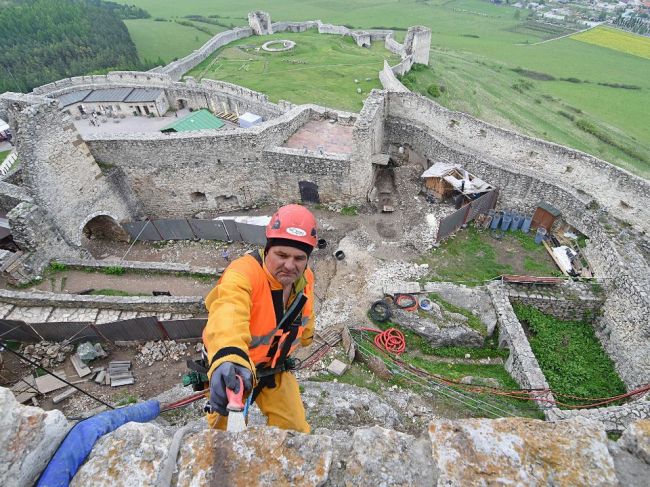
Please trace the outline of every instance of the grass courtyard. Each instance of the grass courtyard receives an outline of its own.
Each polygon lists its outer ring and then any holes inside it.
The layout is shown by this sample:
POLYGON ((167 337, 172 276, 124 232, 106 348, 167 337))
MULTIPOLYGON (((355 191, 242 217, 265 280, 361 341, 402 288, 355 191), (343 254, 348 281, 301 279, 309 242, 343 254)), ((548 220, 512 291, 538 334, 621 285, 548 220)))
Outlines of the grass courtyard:
POLYGON ((513 232, 506 232, 501 240, 494 239, 490 230, 478 230, 471 224, 467 229, 458 231, 455 237, 448 239, 422 259, 422 263, 428 263, 432 273, 425 280, 461 282, 469 286, 481 284, 503 274, 513 274, 539 276, 555 276, 561 274, 543 246, 535 244, 532 232, 525 234, 519 231, 513 232))
POLYGON ((272 101, 283 99, 296 103, 315 103, 336 108, 359 111, 365 98, 372 88, 381 88, 377 73, 382 69, 384 58, 392 64, 399 63, 399 58, 385 50, 382 44, 374 43, 370 49, 358 47, 351 37, 318 34, 315 29, 302 33, 282 33, 261 37, 253 37, 234 42, 218 51, 187 74, 198 79, 207 78, 227 81, 267 94, 272 101), (266 41, 287 39, 297 43, 293 49, 283 52, 267 52, 259 49, 266 41))

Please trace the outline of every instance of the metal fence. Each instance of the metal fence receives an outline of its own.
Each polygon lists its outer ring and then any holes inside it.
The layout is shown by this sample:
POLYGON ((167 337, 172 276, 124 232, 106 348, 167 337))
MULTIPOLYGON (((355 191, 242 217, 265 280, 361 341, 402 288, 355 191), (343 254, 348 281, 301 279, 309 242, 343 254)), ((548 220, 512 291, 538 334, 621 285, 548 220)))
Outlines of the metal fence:
POLYGON ((212 220, 204 219, 189 219, 185 218, 175 219, 160 219, 123 223, 122 226, 133 240, 146 241, 177 240, 195 240, 199 239, 206 240, 239 241, 262 245, 266 242, 265 233, 265 226, 239 221, 233 217, 212 220))
POLYGON ((78 322, 29 324, 21 321, 0 320, 0 337, 6 340, 13 340, 24 343, 32 343, 42 341, 60 342, 64 340, 75 342, 87 340, 108 342, 123 341, 142 341, 200 339, 207 319, 161 320, 154 316, 150 316, 100 324, 78 322))
POLYGON ((439 242, 453 234, 463 225, 475 219, 480 214, 485 214, 496 206, 499 191, 495 189, 486 193, 480 197, 470 202, 455 212, 440 221, 436 241, 439 242))

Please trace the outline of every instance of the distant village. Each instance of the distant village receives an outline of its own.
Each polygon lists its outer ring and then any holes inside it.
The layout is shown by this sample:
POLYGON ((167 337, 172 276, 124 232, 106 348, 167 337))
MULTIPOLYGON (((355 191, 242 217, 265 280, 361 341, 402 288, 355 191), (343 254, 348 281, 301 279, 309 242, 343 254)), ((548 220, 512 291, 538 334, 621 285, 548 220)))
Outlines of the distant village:
POLYGON ((601 24, 608 24, 632 32, 650 37, 650 0, 619 0, 609 1, 587 0, 543 0, 531 1, 521 0, 516 2, 499 0, 491 0, 496 4, 508 4, 512 7, 523 9, 530 11, 530 20, 537 20, 560 24, 570 27, 591 27, 601 24))

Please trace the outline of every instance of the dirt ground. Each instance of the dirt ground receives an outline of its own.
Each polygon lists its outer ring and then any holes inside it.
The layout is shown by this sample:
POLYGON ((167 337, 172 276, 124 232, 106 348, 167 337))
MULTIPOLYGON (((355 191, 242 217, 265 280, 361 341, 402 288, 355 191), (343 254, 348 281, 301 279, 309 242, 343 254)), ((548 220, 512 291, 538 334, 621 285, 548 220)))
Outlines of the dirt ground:
POLYGON ((153 274, 142 274, 108 275, 98 272, 91 273, 75 270, 66 270, 46 277, 42 282, 31 289, 60 293, 67 293, 76 294, 90 289, 99 290, 118 290, 132 294, 151 295, 153 291, 168 291, 174 296, 205 296, 216 283, 216 278, 212 281, 195 279, 187 277, 153 274))

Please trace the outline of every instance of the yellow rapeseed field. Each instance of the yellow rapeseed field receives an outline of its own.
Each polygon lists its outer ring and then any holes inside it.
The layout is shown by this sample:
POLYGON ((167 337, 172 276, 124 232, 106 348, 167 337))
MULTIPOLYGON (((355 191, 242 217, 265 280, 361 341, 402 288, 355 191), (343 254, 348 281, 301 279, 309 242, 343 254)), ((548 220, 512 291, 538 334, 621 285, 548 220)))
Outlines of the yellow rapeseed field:
POLYGON ((570 37, 573 39, 584 42, 612 49, 647 59, 650 59, 650 38, 627 32, 609 27, 599 26, 595 28, 570 37))

